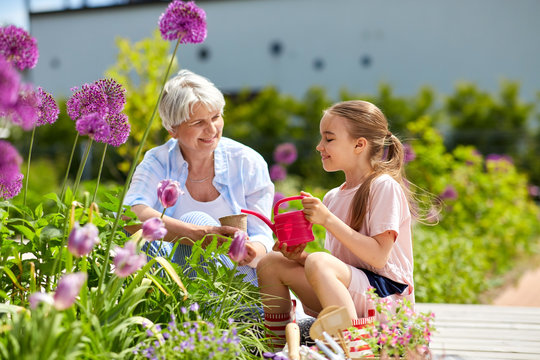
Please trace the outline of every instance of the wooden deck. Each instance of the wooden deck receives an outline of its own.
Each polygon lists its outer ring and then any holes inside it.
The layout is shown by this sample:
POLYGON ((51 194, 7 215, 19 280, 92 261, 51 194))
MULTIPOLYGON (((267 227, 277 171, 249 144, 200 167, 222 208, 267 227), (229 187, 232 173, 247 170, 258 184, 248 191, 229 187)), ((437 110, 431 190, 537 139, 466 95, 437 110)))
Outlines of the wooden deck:
POLYGON ((431 311, 435 312, 435 325, 437 329, 432 338, 431 349, 435 359, 463 360, 528 359, 540 360, 540 307, 516 307, 481 305, 441 304, 422 303, 416 305, 416 310, 422 312, 431 311))

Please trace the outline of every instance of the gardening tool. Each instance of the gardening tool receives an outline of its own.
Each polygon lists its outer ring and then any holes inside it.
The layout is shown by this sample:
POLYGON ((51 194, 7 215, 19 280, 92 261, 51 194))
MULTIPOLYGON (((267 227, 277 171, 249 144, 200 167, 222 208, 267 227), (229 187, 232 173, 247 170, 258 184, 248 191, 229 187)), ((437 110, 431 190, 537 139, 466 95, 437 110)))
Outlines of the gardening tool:
POLYGON ((256 216, 265 222, 272 230, 276 236, 279 243, 289 246, 293 246, 315 240, 312 230, 312 225, 305 217, 302 210, 292 211, 284 213, 278 214, 279 206, 283 203, 289 201, 302 199, 304 196, 299 195, 281 199, 275 203, 273 210, 274 214, 274 224, 267 218, 261 214, 250 210, 242 209, 240 212, 256 216))

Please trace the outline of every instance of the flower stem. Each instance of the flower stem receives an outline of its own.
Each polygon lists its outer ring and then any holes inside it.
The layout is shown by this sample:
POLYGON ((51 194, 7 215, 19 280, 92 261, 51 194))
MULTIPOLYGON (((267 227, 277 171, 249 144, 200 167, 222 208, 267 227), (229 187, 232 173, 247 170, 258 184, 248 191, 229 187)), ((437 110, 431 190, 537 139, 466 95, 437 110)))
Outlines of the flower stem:
POLYGON ((27 190, 28 186, 30 169, 31 157, 33 146, 35 134, 36 127, 34 127, 32 131, 31 139, 30 144, 28 155, 27 166, 27 170, 25 180, 24 194, 23 201, 23 206, 27 205, 26 204, 27 194, 27 190))
POLYGON ((234 266, 232 270, 231 275, 227 284, 227 286, 224 293, 223 294, 223 301, 221 302, 221 306, 217 319, 221 319, 222 314, 223 310, 225 307, 228 293, 233 279, 236 273, 237 267, 238 267, 238 263, 234 262, 234 266))
POLYGON ((74 200, 76 198, 76 194, 79 186, 80 180, 88 158, 91 146, 93 142, 93 139, 90 139, 87 143, 84 155, 81 164, 80 163, 74 186, 73 192, 73 196, 74 200))
POLYGON ((76 147, 78 141, 79 135, 79 133, 77 133, 72 149, 69 161, 64 179, 60 196, 61 201, 63 202, 65 193, 68 175, 71 167, 72 161, 76 147))
POLYGON ((92 199, 90 203, 94 203, 97 193, 100 181, 101 174, 107 149, 108 144, 106 143, 105 142, 103 152, 99 169, 99 173, 98 173, 96 185, 94 193, 92 199))
POLYGON ((172 55, 165 75, 163 79, 159 95, 154 108, 152 114, 142 138, 132 163, 121 194, 119 198, 119 205, 113 227, 111 231, 111 235, 106 245, 105 258, 98 285, 98 291, 101 292, 102 287, 107 271, 110 256, 109 255, 112 244, 122 213, 123 202, 132 178, 134 172, 137 165, 154 119, 160 102, 162 97, 165 84, 169 76, 169 73, 179 45, 183 37, 182 35, 177 41, 175 48, 172 55))

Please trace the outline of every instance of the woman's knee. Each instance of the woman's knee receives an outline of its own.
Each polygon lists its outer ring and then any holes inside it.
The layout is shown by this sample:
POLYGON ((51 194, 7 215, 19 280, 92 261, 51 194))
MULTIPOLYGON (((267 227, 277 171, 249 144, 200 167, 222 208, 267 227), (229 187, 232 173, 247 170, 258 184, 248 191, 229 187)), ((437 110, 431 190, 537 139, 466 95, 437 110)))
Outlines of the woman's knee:
POLYGON ((276 252, 271 252, 262 257, 262 259, 258 262, 256 270, 258 275, 261 276, 268 274, 276 273, 276 268, 279 268, 281 262, 284 258, 281 254, 276 252))

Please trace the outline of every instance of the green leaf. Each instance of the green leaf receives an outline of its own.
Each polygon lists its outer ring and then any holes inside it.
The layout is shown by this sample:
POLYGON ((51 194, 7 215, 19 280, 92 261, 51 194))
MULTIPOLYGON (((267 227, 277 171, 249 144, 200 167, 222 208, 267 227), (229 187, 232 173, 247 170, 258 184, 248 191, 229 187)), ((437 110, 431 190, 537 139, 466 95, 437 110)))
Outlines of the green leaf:
POLYGON ((33 240, 35 236, 35 230, 25 226, 21 225, 13 225, 11 226, 15 229, 26 238, 30 240, 33 240))

